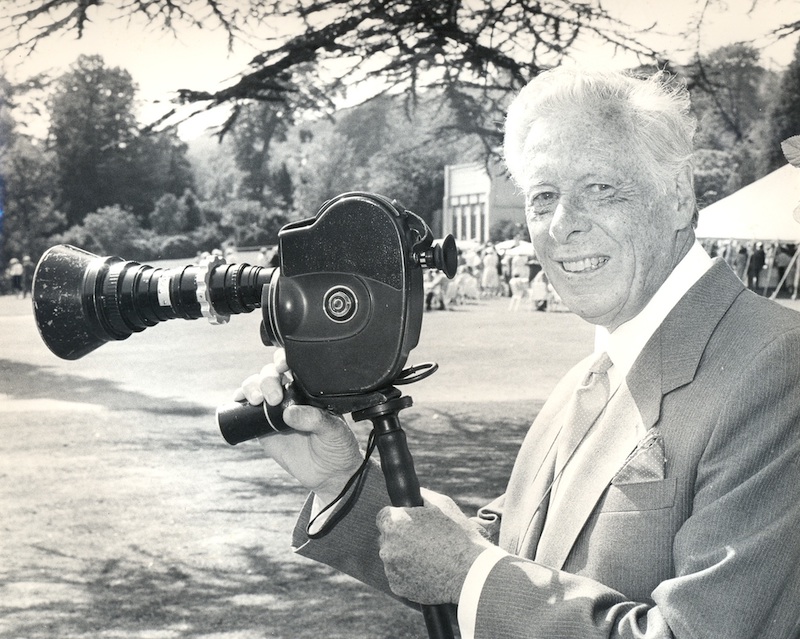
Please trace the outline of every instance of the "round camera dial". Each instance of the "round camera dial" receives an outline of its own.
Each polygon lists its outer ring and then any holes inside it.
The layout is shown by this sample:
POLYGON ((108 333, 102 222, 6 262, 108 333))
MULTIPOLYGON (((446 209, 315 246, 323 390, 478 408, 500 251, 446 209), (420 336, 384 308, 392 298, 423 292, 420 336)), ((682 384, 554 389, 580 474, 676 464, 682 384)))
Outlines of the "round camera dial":
POLYGON ((358 299, 352 289, 346 286, 340 285, 331 288, 326 292, 323 298, 323 309, 327 317, 332 321, 338 323, 344 323, 350 321, 355 315, 358 309, 358 299))

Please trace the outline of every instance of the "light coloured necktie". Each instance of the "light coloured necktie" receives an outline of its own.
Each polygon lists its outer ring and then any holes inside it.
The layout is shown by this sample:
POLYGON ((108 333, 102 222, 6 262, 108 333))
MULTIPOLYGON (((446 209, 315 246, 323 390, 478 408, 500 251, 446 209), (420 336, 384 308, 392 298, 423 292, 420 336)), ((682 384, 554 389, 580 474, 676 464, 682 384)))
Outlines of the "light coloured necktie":
POLYGON ((563 428, 559 437, 555 471, 555 479, 557 483, 565 466, 591 427, 595 423, 605 407, 609 399, 610 387, 608 372, 613 363, 607 353, 603 352, 590 367, 589 371, 580 386, 575 390, 566 413, 563 428))
MULTIPOLYGON (((530 520, 521 531, 517 543, 517 554, 534 554, 550 511, 555 505, 557 492, 564 468, 578 446, 602 412, 609 399, 610 385, 607 372, 613 364, 607 353, 602 353, 590 367, 581 384, 575 389, 564 411, 563 424, 554 444, 556 449, 550 461, 549 472, 537 473, 536 479, 541 491, 533 490, 532 494, 540 494, 541 498, 530 520)), ((545 460, 541 470, 548 466, 545 460)))

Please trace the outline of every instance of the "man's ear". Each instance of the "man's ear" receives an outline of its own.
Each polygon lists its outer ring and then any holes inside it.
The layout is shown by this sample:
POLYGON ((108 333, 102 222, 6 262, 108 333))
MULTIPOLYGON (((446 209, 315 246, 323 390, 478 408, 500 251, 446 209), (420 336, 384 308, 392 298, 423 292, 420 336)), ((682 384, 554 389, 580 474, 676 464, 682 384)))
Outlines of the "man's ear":
POLYGON ((696 224, 696 211, 697 207, 694 189, 692 166, 685 166, 677 175, 675 181, 675 193, 676 197, 675 202, 675 218, 676 230, 687 228, 696 224))

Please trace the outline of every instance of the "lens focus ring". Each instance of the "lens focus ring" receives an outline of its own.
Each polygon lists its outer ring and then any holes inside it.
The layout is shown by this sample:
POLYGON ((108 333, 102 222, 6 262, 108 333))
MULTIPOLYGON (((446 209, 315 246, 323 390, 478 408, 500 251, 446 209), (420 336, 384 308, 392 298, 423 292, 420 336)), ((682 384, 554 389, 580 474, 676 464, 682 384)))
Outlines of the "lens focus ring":
POLYGON ((358 303, 357 298, 351 289, 345 286, 338 286, 330 289, 326 292, 323 302, 323 309, 327 317, 333 321, 339 323, 343 323, 352 319, 356 313, 358 308, 358 303))
POLYGON ((107 323, 105 328, 113 335, 114 339, 124 339, 131 335, 133 331, 127 324, 119 306, 120 300, 119 288, 126 271, 130 265, 139 266, 138 262, 126 262, 121 260, 117 262, 112 263, 103 282, 102 294, 99 299, 102 310, 102 316, 107 323))

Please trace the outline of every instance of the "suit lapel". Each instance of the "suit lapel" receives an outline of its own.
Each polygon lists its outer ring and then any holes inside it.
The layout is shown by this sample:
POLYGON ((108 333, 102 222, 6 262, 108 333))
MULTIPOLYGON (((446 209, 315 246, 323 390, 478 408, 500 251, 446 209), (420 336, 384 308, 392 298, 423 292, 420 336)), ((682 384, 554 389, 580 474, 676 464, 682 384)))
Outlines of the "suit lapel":
POLYGON ((684 296, 670 313, 649 341, 634 364, 626 379, 628 386, 645 423, 656 423, 660 414, 662 396, 692 381, 694 377, 707 344, 718 323, 739 294, 744 290, 744 286, 723 260, 716 258, 711 268, 684 296))
POLYGON ((613 397, 585 442, 587 448, 580 454, 585 461, 568 482, 559 487, 558 494, 547 515, 547 520, 539 539, 520 540, 518 546, 535 550, 536 560, 550 566, 562 568, 575 541, 614 476, 641 438, 659 419, 663 396, 693 379, 705 348, 717 324, 744 287, 722 260, 716 260, 713 266, 687 293, 670 313, 648 342, 620 388, 613 397))

